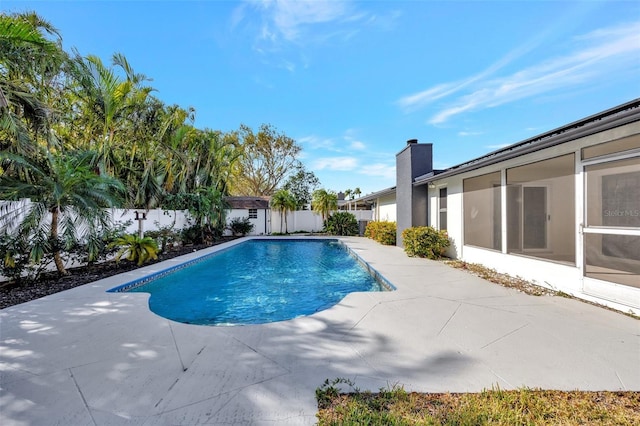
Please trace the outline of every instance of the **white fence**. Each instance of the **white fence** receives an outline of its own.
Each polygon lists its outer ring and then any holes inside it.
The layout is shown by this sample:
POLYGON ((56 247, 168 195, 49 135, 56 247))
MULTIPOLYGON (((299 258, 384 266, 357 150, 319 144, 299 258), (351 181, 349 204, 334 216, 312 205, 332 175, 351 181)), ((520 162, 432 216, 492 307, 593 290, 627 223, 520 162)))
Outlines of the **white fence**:
MULTIPOLYGON (((140 225, 144 232, 157 230, 161 227, 168 227, 173 226, 173 230, 177 231, 190 226, 193 222, 188 210, 173 210, 153 209, 149 210, 139 209, 108 209, 114 222, 121 223, 131 222, 126 229, 126 233, 138 233, 140 225), (135 219, 145 216, 144 220, 139 221, 135 219)), ((317 213, 309 210, 289 212, 287 216, 286 229, 283 217, 281 229, 281 213, 269 209, 258 209, 256 218, 249 219, 254 224, 254 228, 250 235, 269 235, 270 233, 319 232, 323 229, 323 222, 321 216, 317 213)), ((227 225, 235 218, 249 217, 249 210, 233 209, 227 212, 227 225)), ((372 211, 368 210, 349 211, 355 215, 358 221, 372 221, 372 211)), ((22 200, 14 205, 24 210, 28 205, 30 200, 22 200)), ((16 226, 20 221, 20 216, 16 216, 16 226)), ((230 235, 231 231, 227 229, 226 234, 230 235)))

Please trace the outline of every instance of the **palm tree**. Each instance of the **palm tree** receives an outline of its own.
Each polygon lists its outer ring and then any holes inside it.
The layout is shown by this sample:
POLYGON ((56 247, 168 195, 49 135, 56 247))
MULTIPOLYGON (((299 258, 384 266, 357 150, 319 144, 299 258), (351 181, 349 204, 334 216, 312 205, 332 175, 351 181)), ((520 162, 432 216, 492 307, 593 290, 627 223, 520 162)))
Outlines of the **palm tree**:
POLYGON ((61 67, 67 57, 60 46, 60 36, 54 27, 33 12, 8 15, 0 12, 0 131, 8 136, 8 140, 3 142, 3 148, 15 153, 27 154, 33 151, 38 138, 45 139, 47 143, 51 143, 53 134, 49 130, 52 114, 51 99, 55 93, 53 82, 59 75, 61 67), (57 37, 57 42, 49 40, 46 35, 57 37))
POLYGON ((337 195, 332 191, 328 191, 324 189, 314 190, 312 202, 312 209, 316 211, 320 212, 324 224, 331 211, 337 210, 337 195))
POLYGON ((120 77, 113 68, 106 66, 99 57, 92 55, 84 57, 75 52, 75 56, 70 63, 70 72, 73 76, 77 85, 77 92, 85 122, 85 148, 96 150, 98 154, 97 161, 102 173, 115 174, 115 169, 118 163, 117 154, 120 150, 116 142, 122 142, 117 137, 134 111, 141 110, 153 89, 142 85, 148 78, 141 74, 135 74, 123 55, 116 53, 112 59, 113 65, 123 70, 126 76, 125 78, 120 77))
POLYGON ((296 209, 297 204, 294 196, 287 190, 281 189, 274 194, 270 202, 271 207, 280 213, 281 220, 280 227, 280 231, 282 234, 282 220, 284 216, 285 228, 285 233, 288 233, 287 217, 287 213, 296 209))
POLYGON ((348 199, 348 209, 350 212, 351 208, 351 203, 350 201, 352 197, 352 190, 350 189, 346 189, 344 192, 344 196, 347 201, 348 199))
POLYGON ((27 238, 32 242, 30 255, 32 262, 39 263, 47 251, 52 254, 56 268, 61 275, 67 275, 61 255, 62 249, 69 249, 80 240, 92 238, 99 230, 110 226, 110 214, 105 208, 117 205, 123 185, 114 178, 97 175, 90 165, 94 154, 86 152, 75 152, 55 155, 45 149, 39 156, 28 158, 8 153, 0 155, 5 172, 0 177, 0 199, 13 201, 4 205, 0 211, 0 232, 15 234, 27 238), (23 203, 18 200, 29 198, 32 203, 23 203))
MULTIPOLYGON (((356 187, 352 192, 353 198, 358 198, 361 194, 362 193, 359 187, 356 187)), ((358 208, 357 203, 356 201, 355 210, 359 209, 358 208)))

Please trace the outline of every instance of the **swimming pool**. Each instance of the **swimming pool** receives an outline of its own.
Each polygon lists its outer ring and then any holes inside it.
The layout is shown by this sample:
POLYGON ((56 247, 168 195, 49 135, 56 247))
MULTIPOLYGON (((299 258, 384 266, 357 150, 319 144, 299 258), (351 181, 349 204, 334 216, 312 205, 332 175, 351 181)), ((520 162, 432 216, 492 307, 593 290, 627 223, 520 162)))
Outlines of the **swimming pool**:
POLYGON ((359 260, 352 256, 344 244, 337 240, 329 239, 252 239, 204 258, 186 267, 178 268, 163 276, 146 282, 125 284, 109 291, 145 292, 150 293, 149 308, 158 315, 178 322, 203 325, 235 325, 258 324, 286 320, 315 313, 333 306, 351 292, 389 290, 389 285, 375 279, 359 260))

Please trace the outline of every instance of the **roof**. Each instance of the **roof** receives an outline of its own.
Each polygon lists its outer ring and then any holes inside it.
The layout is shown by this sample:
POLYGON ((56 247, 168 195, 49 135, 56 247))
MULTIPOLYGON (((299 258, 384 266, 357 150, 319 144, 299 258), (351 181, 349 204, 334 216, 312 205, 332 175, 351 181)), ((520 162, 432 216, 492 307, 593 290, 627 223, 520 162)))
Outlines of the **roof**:
POLYGON ((640 97, 629 102, 550 131, 514 144, 461 164, 454 166, 439 173, 433 172, 415 178, 414 185, 423 185, 436 180, 481 168, 523 155, 558 145, 583 137, 587 136, 640 120, 640 97))
POLYGON ((271 197, 263 196, 228 196, 230 197, 225 197, 225 199, 232 209, 269 209, 269 203, 271 197))
POLYGON ((392 187, 388 188, 368 194, 359 198, 352 200, 354 202, 360 201, 361 202, 372 201, 378 198, 386 195, 393 194, 397 191, 395 186, 392 187))

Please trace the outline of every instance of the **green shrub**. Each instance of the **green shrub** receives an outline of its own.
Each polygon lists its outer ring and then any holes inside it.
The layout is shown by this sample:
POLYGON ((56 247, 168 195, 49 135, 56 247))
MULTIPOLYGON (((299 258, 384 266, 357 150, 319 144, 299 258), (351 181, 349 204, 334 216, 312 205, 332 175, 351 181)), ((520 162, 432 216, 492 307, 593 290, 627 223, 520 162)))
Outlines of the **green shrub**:
POLYGON ((175 223, 175 218, 171 225, 162 226, 158 221, 153 221, 158 230, 145 231, 145 236, 149 237, 155 240, 160 248, 159 253, 165 253, 166 249, 172 247, 175 243, 179 241, 179 232, 174 231, 175 223))
POLYGON ((116 261, 119 261, 124 255, 127 260, 135 262, 140 266, 148 260, 157 259, 158 247, 156 242, 153 238, 147 237, 141 238, 136 235, 130 234, 118 238, 109 245, 120 248, 115 257, 116 261))
POLYGON ((4 233, 0 237, 0 274, 15 282, 30 281, 37 279, 36 268, 31 262, 30 254, 31 248, 29 240, 20 236, 13 236, 4 233))
POLYGON ((333 235, 348 236, 357 235, 359 230, 357 221, 354 215, 348 212, 336 212, 327 219, 325 227, 326 232, 333 235))
POLYGON ((244 236, 250 233, 254 229, 254 225, 247 216, 242 218, 237 217, 232 219, 230 223, 229 227, 233 235, 237 235, 244 236))
POLYGON ((395 222, 385 221, 370 221, 367 225, 364 236, 372 239, 384 245, 396 245, 396 234, 397 228, 395 222))
POLYGON ((407 255, 411 257, 425 257, 431 259, 437 259, 443 256, 450 243, 447 233, 445 230, 439 231, 431 227, 426 227, 414 227, 405 229, 402 233, 404 248, 407 255))
POLYGON ((184 245, 195 244, 193 245, 209 244, 221 238, 223 234, 224 229, 216 226, 194 224, 188 227, 184 228, 180 231, 180 239, 184 245))

